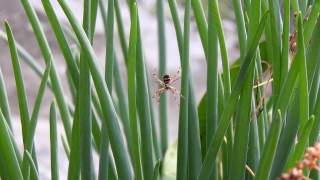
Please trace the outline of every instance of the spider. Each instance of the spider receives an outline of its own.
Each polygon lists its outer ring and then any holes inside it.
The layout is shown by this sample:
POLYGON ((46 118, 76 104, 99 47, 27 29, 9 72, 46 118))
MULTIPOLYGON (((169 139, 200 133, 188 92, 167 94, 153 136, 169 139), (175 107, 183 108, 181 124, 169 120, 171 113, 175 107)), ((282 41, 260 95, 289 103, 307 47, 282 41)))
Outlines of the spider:
POLYGON ((171 81, 170 75, 166 74, 163 75, 163 81, 160 80, 155 74, 156 69, 154 70, 153 75, 156 80, 155 82, 159 84, 165 86, 162 88, 158 89, 152 98, 158 94, 158 107, 159 109, 159 104, 160 96, 164 91, 169 90, 171 91, 174 97, 176 102, 177 102, 179 106, 179 104, 175 95, 175 92, 181 96, 183 99, 184 97, 180 93, 175 87, 171 86, 172 83, 182 78, 180 77, 176 78, 177 75, 179 74, 180 68, 179 69, 175 75, 174 76, 172 80, 171 81))

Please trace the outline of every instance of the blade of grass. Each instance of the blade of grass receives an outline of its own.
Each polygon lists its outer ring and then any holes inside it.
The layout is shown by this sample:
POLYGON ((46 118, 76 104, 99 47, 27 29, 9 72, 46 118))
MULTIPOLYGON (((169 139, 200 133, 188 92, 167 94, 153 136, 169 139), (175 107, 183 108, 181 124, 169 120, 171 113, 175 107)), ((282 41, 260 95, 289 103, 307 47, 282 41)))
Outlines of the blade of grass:
MULTIPOLYGON (((254 63, 251 63, 249 68, 248 73, 241 92, 238 106, 240 111, 237 113, 236 122, 233 151, 230 168, 229 177, 231 179, 238 178, 243 179, 245 175, 245 167, 248 159, 252 161, 250 162, 254 162, 252 154, 247 154, 248 152, 249 139, 255 131, 250 131, 253 127, 250 126, 250 119, 252 110, 254 106, 252 107, 254 101, 253 90, 252 90, 254 79, 254 70, 256 63, 260 62, 259 55, 259 48, 258 46, 256 52, 254 56, 254 63)), ((248 7, 248 9, 255 9, 255 11, 249 11, 250 21, 248 25, 248 34, 247 45, 251 43, 254 38, 255 32, 259 25, 260 15, 260 11, 261 1, 257 0, 251 3, 251 8, 248 7)), ((254 142, 250 142, 251 146, 254 142)))
POLYGON ((304 43, 307 44, 308 44, 309 41, 317 21, 319 12, 320 10, 320 0, 316 0, 313 5, 312 8, 312 9, 308 18, 308 21, 306 23, 303 34, 304 34, 304 43))
MULTIPOLYGON (((156 122, 155 121, 154 108, 152 108, 153 97, 149 96, 149 103, 151 106, 151 108, 149 108, 150 112, 151 129, 152 133, 152 137, 153 145, 154 155, 155 159, 163 159, 163 155, 161 151, 161 145, 159 141, 160 141, 159 133, 156 131, 158 130, 157 126, 158 126, 156 122)), ((146 71, 146 80, 147 84, 148 92, 152 92, 151 89, 151 83, 150 78, 154 78, 146 71)), ((145 65, 145 69, 148 69, 146 63, 145 65)))
MULTIPOLYGON (((17 92, 18 96, 19 103, 20 115, 22 130, 23 141, 24 145, 24 149, 26 150, 26 144, 28 133, 28 128, 30 120, 30 118, 28 110, 28 103, 26 95, 25 88, 22 76, 22 71, 20 65, 19 58, 15 45, 15 41, 12 33, 11 28, 7 21, 5 21, 6 30, 7 32, 8 42, 12 59, 12 63, 16 81, 17 92)), ((22 172, 25 179, 29 179, 29 166, 25 163, 27 163, 27 159, 23 158, 25 159, 23 164, 26 164, 23 166, 27 168, 26 169, 22 169, 22 172)), ((36 156, 34 150, 33 152, 33 156, 36 161, 36 156)), ((35 174, 31 174, 35 176, 37 176, 35 174)))
MULTIPOLYGON (((133 158, 133 147, 132 142, 127 139, 131 139, 130 125, 128 111, 127 103, 125 99, 126 97, 123 87, 122 82, 121 75, 117 58, 117 57, 114 51, 114 65, 113 69, 114 73, 114 78, 116 93, 118 95, 120 110, 121 108, 121 113, 118 114, 121 118, 124 128, 125 135, 127 140, 127 146, 129 151, 132 162, 135 161, 131 158, 133 158)), ((127 56, 128 50, 126 41, 124 33, 124 29, 121 17, 121 14, 119 6, 118 0, 114 0, 114 9, 118 26, 118 31, 122 50, 125 61, 127 64, 127 56)), ((104 1, 99 1, 99 5, 101 13, 103 19, 103 23, 105 27, 105 30, 108 29, 107 22, 107 12, 105 6, 104 1)), ((107 32, 104 33, 107 34, 107 32)))
MULTIPOLYGON (((79 128, 80 134, 80 162, 81 178, 89 180, 93 178, 93 173, 92 150, 92 138, 91 134, 92 129, 91 116, 92 116, 91 111, 91 82, 90 72, 86 60, 84 60, 88 58, 85 50, 81 47, 80 59, 79 76, 78 101, 78 105, 75 106, 79 108, 78 114, 79 112, 80 130, 79 128)), ((89 25, 92 23, 90 17, 92 2, 89 0, 85 0, 83 3, 83 29, 92 44, 93 39, 91 29, 95 29, 89 25)))
MULTIPOLYGON (((289 42, 290 24, 290 12, 291 14, 290 7, 290 0, 286 0, 285 2, 284 0, 283 11, 283 23, 282 48, 282 53, 281 58, 283 63, 281 65, 281 70, 282 74, 281 75, 285 77, 287 75, 288 69, 288 63, 284 63, 287 62, 289 62, 290 59, 289 54, 289 42)), ((282 78, 280 83, 283 84, 285 79, 286 78, 282 78)))
POLYGON ((68 69, 72 78, 74 84, 77 88, 79 85, 79 70, 71 51, 71 50, 61 26, 55 13, 52 9, 54 8, 52 6, 49 0, 42 0, 42 3, 52 28, 57 38, 56 38, 60 48, 66 61, 68 69))
POLYGON ((79 180, 80 178, 80 133, 80 120, 79 115, 80 117, 79 108, 79 93, 77 93, 77 95, 75 105, 76 105, 75 109, 75 113, 72 126, 72 142, 70 145, 70 149, 68 154, 68 150, 67 152, 67 156, 69 154, 69 158, 68 175, 68 180, 79 180))
MULTIPOLYGON (((259 164, 261 151, 259 144, 260 143, 257 137, 259 136, 258 131, 261 129, 258 129, 257 119, 253 119, 250 123, 250 129, 248 149, 248 155, 247 164, 253 172, 256 172, 257 169, 259 164)), ((254 179, 254 177, 250 176, 249 175, 249 179, 254 179)), ((254 107, 254 104, 251 106, 254 107)))
POLYGON ((128 66, 128 93, 129 111, 130 125, 132 136, 131 134, 131 139, 133 143, 133 147, 134 157, 133 166, 135 174, 135 178, 142 179, 142 172, 140 158, 140 146, 138 128, 138 121, 136 109, 136 61, 136 54, 137 32, 137 9, 136 4, 134 4, 131 13, 131 24, 130 35, 129 46, 127 62, 128 66))
MULTIPOLYGON (((48 78, 50 71, 51 65, 51 61, 48 62, 48 63, 42 79, 40 85, 37 95, 36 101, 34 107, 32 114, 30 123, 29 123, 27 135, 25 143, 25 151, 32 153, 34 148, 34 140, 35 130, 37 125, 39 112, 40 112, 40 109, 44 93, 48 79, 48 78)), ((28 160, 26 154, 24 154, 23 161, 22 173, 27 174, 29 173, 29 167, 28 160)))
MULTIPOLYGON (((158 77, 161 77, 161 75, 166 74, 166 50, 165 31, 164 16, 163 1, 161 0, 157 0, 157 10, 158 40, 159 50, 158 48, 159 54, 159 72, 158 77)), ((167 126, 168 114, 167 112, 168 108, 167 93, 163 93, 161 98, 160 105, 159 119, 160 125, 160 134, 161 144, 162 154, 163 156, 168 146, 168 133, 167 126)), ((159 88, 162 88, 162 85, 159 85, 159 88)))
POLYGON ((31 172, 36 175, 34 178, 35 180, 39 180, 39 175, 37 171, 37 168, 34 162, 30 153, 26 150, 25 153, 28 159, 29 163, 31 167, 31 172))
POLYGON ((191 0, 191 4, 193 12, 197 25, 198 29, 202 44, 205 55, 207 58, 207 49, 208 41, 207 37, 208 31, 208 26, 206 20, 205 14, 200 0, 191 0))
POLYGON ((4 180, 10 180, 7 168, 3 157, 2 158, 2 153, 0 148, 0 177, 4 180))
MULTIPOLYGON (((192 74, 189 68, 189 92, 188 97, 189 95, 188 106, 188 116, 189 120, 188 125, 189 126, 188 131, 188 135, 189 161, 188 165, 190 165, 190 173, 194 174, 198 174, 201 163, 201 150, 200 143, 199 124, 197 108, 193 86, 192 78, 192 74)), ((174 24, 176 32, 178 46, 179 50, 180 58, 180 63, 183 64, 184 52, 184 48, 182 31, 180 23, 179 18, 176 2, 173 0, 168 1, 170 9, 174 24)), ((202 18, 201 25, 206 25, 205 20, 206 19, 202 18)), ((207 38, 207 30, 205 28, 205 34, 201 37, 207 38)), ((198 16, 202 14, 204 16, 203 12, 198 12, 198 16)), ((193 7, 194 11, 197 11, 194 9, 198 8, 203 9, 199 7, 193 7)), ((205 40, 201 43, 206 46, 205 40)), ((206 51, 206 48, 203 49, 206 51)))
MULTIPOLYGON (((127 56, 128 50, 128 49, 126 40, 124 31, 124 27, 121 16, 121 13, 118 0, 115 0, 114 3, 115 12, 117 23, 117 27, 119 35, 123 56, 125 60, 126 66, 128 62, 127 56)), ((100 1, 98 2, 102 2, 104 1, 100 1)))
POLYGON ((68 159, 69 161, 70 159, 70 149, 68 145, 67 141, 64 137, 64 136, 61 135, 61 139, 63 146, 64 149, 67 157, 68 159))
POLYGON ((72 103, 75 103, 76 93, 77 93, 77 89, 74 84, 72 79, 70 71, 67 70, 65 74, 66 74, 68 82, 69 88, 71 93, 72 99, 72 103))
POLYGON ((137 17, 137 34, 136 57, 136 80, 137 82, 136 87, 139 87, 139 91, 136 91, 137 104, 137 108, 140 122, 140 127, 141 149, 141 154, 144 154, 141 157, 142 170, 144 179, 151 179, 152 177, 154 163, 153 162, 153 145, 151 127, 151 122, 149 98, 150 95, 148 89, 147 76, 145 63, 143 55, 142 46, 142 42, 139 25, 139 20, 137 17))
MULTIPOLYGON (((214 135, 216 131, 219 118, 218 115, 218 106, 216 106, 218 103, 218 45, 217 26, 215 23, 215 14, 211 13, 215 10, 216 0, 209 0, 208 3, 208 42, 207 49, 208 47, 207 54, 207 91, 206 120, 206 149, 209 149, 210 142, 214 135)), ((213 171, 211 172, 210 179, 218 179, 218 175, 217 160, 213 165, 213 171)), ((197 175, 193 178, 197 178, 198 173, 197 175)))
POLYGON ((124 131, 127 141, 127 145, 130 155, 132 161, 133 155, 133 145, 131 140, 131 134, 129 118, 128 110, 128 106, 126 101, 127 95, 125 94, 122 82, 122 78, 121 74, 117 57, 115 54, 114 65, 114 76, 115 90, 119 100, 119 106, 121 110, 121 113, 119 113, 119 117, 120 116, 124 127, 124 131))
POLYGON ((0 68, 0 108, 8 125, 11 130, 12 131, 13 131, 12 126, 10 113, 10 109, 9 105, 8 98, 6 91, 3 77, 1 67, 0 68))
MULTIPOLYGON (((278 102, 281 91, 281 88, 283 84, 281 84, 282 81, 283 83, 286 76, 282 75, 287 73, 288 72, 283 72, 281 71, 281 67, 283 63, 289 63, 286 61, 281 60, 280 52, 281 48, 281 42, 279 37, 281 37, 280 30, 280 12, 279 1, 268 0, 269 7, 270 11, 270 18, 269 22, 272 35, 266 38, 271 39, 272 41, 273 51, 272 49, 273 54, 272 58, 273 72, 273 84, 272 88, 273 96, 273 107, 275 108, 278 102)), ((280 111, 284 114, 285 111, 280 111)), ((278 109, 274 109, 275 111, 278 109)))
POLYGON ((124 142, 120 129, 117 116, 109 93, 104 80, 99 66, 96 57, 88 39, 84 38, 86 37, 84 32, 81 28, 75 16, 67 2, 63 0, 58 1, 65 13, 71 25, 76 33, 78 39, 82 47, 86 50, 86 54, 88 54, 87 63, 90 69, 92 76, 100 101, 102 109, 104 109, 103 113, 105 122, 108 130, 108 135, 110 139, 110 142, 114 157, 117 168, 119 179, 132 179, 132 174, 131 170, 128 156, 125 151, 124 142))
MULTIPOLYGON (((77 90, 78 90, 79 84, 79 72, 78 67, 76 63, 77 57, 71 54, 72 53, 66 40, 66 38, 62 30, 62 27, 59 22, 51 5, 50 1, 46 0, 42 0, 43 6, 57 38, 57 40, 65 58, 67 63, 68 68, 72 77, 72 81, 76 89, 77 90)), ((93 135, 96 143, 99 147, 100 143, 99 139, 97 137, 101 138, 100 137, 100 130, 98 131, 93 131, 93 135)), ((96 108, 100 113, 100 108, 97 108, 99 103, 97 103, 98 101, 96 95, 93 95, 93 103, 96 108)), ((97 117, 96 113, 92 112, 93 116, 92 119, 94 124, 97 124, 96 119, 97 121, 97 117)), ((76 39, 76 37, 75 37, 69 33, 69 35, 72 39, 76 39)), ((74 41, 78 43, 77 39, 74 41)), ((71 106, 69 103, 69 110, 71 106)), ((50 88, 50 84, 48 82, 49 86, 50 88)))
MULTIPOLYGON (((298 131, 300 114, 299 108, 300 102, 300 97, 298 96, 300 89, 298 88, 296 97, 293 103, 290 111, 288 115, 286 126, 283 132, 283 134, 279 143, 283 145, 281 149, 278 149, 270 178, 275 178, 279 177, 284 170, 290 150, 294 143, 297 131, 298 131)), ((320 45, 320 41, 313 41, 310 45, 307 55, 308 67, 308 85, 309 85, 308 89, 311 88, 311 85, 314 84, 312 80, 315 75, 314 74, 316 70, 316 66, 320 53, 319 49, 320 45)), ((293 63, 288 74, 287 79, 295 80, 297 76, 294 72, 297 73, 298 69, 298 61, 293 60, 293 63)), ((320 23, 317 23, 313 34, 313 38, 319 38, 319 33, 320 27, 320 23)), ((292 90, 293 86, 288 87, 288 83, 285 87, 289 88, 285 91, 292 90)), ((309 99, 316 98, 317 94, 316 92, 315 96, 309 95, 309 99)), ((318 128, 314 129, 316 134, 318 134, 318 128)), ((309 113, 312 114, 312 112, 309 113)))
POLYGON ((253 60, 252 61, 257 46, 266 22, 268 15, 268 11, 264 13, 264 14, 258 27, 252 42, 245 57, 245 59, 241 67, 240 72, 238 76, 233 89, 226 105, 223 113, 219 121, 219 124, 216 133, 211 141, 210 146, 205 159, 200 173, 198 179, 206 179, 211 172, 211 166, 217 156, 218 150, 222 142, 225 133, 228 127, 236 104, 248 72, 249 67, 253 60))
MULTIPOLYGON (((314 110, 316 100, 318 96, 319 80, 320 80, 319 76, 320 62, 319 64, 320 52, 320 42, 318 41, 312 41, 309 46, 308 48, 307 57, 307 68, 308 78, 309 96, 309 106, 310 114, 314 114, 315 108, 314 110)), ((320 30, 320 19, 319 17, 315 27, 313 31, 313 34, 311 38, 316 39, 320 38, 320 34, 318 33, 320 30)))
POLYGON ((189 87, 189 49, 190 27, 190 12, 191 0, 187 0, 185 5, 184 24, 184 33, 183 46, 182 65, 182 71, 181 94, 186 98, 180 98, 180 102, 179 121, 178 133, 177 162, 177 179, 187 179, 188 156, 188 101, 189 93, 188 95, 189 87))
POLYGON ((58 158, 58 142, 57 133, 56 114, 55 106, 56 104, 54 99, 51 104, 50 111, 50 143, 51 161, 51 179, 54 180, 58 180, 59 178, 58 158))
POLYGON ((237 27, 238 31, 238 35, 240 51, 240 57, 241 61, 243 61, 245 57, 246 54, 247 40, 245 25, 244 16, 242 10, 241 0, 233 0, 233 3, 236 20, 237 27))
POLYGON ((99 0, 91 0, 90 7, 90 38, 93 45, 93 43, 94 37, 96 25, 97 14, 98 10, 99 0))
POLYGON ((311 116, 310 118, 305 125, 303 131, 302 129, 301 135, 297 144, 296 144, 294 152, 290 159, 288 161, 286 167, 285 172, 287 172, 294 167, 295 167, 297 162, 302 160, 305 151, 308 146, 309 142, 308 140, 314 123, 314 116, 311 116))
MULTIPOLYGON (((239 106, 239 113, 237 113, 237 118, 236 120, 234 142, 233 151, 230 168, 229 178, 231 179, 238 178, 243 179, 244 177, 245 168, 247 157, 248 146, 249 140, 250 126, 250 122, 252 99, 252 91, 253 83, 254 67, 255 63, 253 61, 250 65, 246 79, 244 83, 243 88, 240 95, 239 106)), ((257 56, 254 56, 254 60, 255 58, 257 56)))
MULTIPOLYGON (((146 70, 146 65, 144 60, 144 56, 142 48, 142 38, 141 36, 139 18, 137 18, 137 34, 136 57, 136 73, 137 87, 140 87, 139 91, 136 91, 137 105, 138 114, 140 119, 140 126, 141 148, 141 153, 144 156, 141 156, 142 172, 145 179, 151 179, 154 165, 153 160, 154 155, 152 150, 158 151, 159 147, 158 142, 156 138, 152 139, 152 127, 154 118, 151 117, 151 111, 150 107, 151 107, 149 103, 151 102, 150 98, 148 85, 147 78, 148 74, 146 70)), ((131 0, 131 5, 135 6, 136 2, 135 0, 131 0)), ((154 157, 158 156, 156 153, 154 157)), ((131 13, 133 11, 131 7, 131 13)), ((138 13, 137 11, 137 16, 139 16, 138 13)))
POLYGON ((153 180, 157 180, 159 175, 160 161, 160 159, 159 159, 156 164, 154 168, 152 179, 153 180))
POLYGON ((282 123, 283 119, 282 121, 281 111, 279 109, 277 112, 276 118, 273 120, 275 125, 272 127, 270 129, 268 136, 268 138, 264 146, 264 148, 262 152, 260 161, 255 177, 255 179, 264 179, 264 178, 268 179, 271 169, 274 157, 276 151, 281 130, 282 123))
MULTIPOLYGON (((50 72, 50 77, 54 92, 60 112, 62 121, 64 126, 67 139, 70 144, 71 141, 71 132, 70 115, 68 110, 66 101, 64 97, 63 89, 62 87, 55 67, 54 60, 52 60, 52 68, 50 72)), ((22 0, 21 2, 24 8, 37 38, 37 40, 45 61, 48 62, 51 55, 50 49, 48 43, 46 39, 38 18, 29 0, 22 0)))
POLYGON ((101 180, 107 179, 109 174, 109 166, 110 162, 109 153, 109 139, 107 134, 107 130, 104 124, 102 124, 101 131, 101 145, 99 150, 100 150, 99 166, 98 179, 101 180))
POLYGON ((7 21, 5 21, 5 25, 7 33, 9 47, 10 49, 11 56, 13 68, 17 90, 20 114, 21 121, 22 131, 24 146, 25 146, 28 131, 28 127, 30 120, 28 109, 27 99, 22 76, 22 72, 19 60, 19 57, 16 50, 14 37, 13 36, 11 28, 7 21))
MULTIPOLYGON (((282 113, 282 111, 286 112, 291 95, 295 88, 294 87, 298 73, 299 69, 299 65, 300 61, 296 60, 298 56, 297 54, 294 59, 282 89, 282 91, 280 95, 278 105, 277 103, 276 109, 279 109, 282 113)), ((293 125, 295 128, 290 128, 289 132, 293 129, 293 133, 289 133, 285 133, 283 138, 281 138, 280 144, 282 144, 282 146, 281 147, 278 151, 275 160, 272 173, 271 174, 270 178, 274 178, 279 176, 282 172, 281 169, 284 168, 284 162, 283 158, 287 157, 293 142, 295 134, 294 129, 298 128, 298 124, 293 123, 293 125), (284 138, 291 139, 291 141, 286 142, 282 142, 284 138), (283 145, 283 144, 292 143, 288 147, 283 145), (281 158, 281 160, 279 159, 277 158, 281 158)), ((271 129, 275 126, 273 122, 272 122, 271 126, 270 130, 271 129)), ((289 115, 289 121, 290 119, 290 113, 289 115)), ((301 108, 299 107, 294 107, 297 108, 301 108)), ((290 123, 291 127, 292 123, 290 123)), ((275 115, 272 116, 275 117, 275 115)))
POLYGON ((220 13, 218 5, 218 1, 213 1, 213 7, 212 11, 209 10, 209 16, 212 12, 213 19, 214 17, 214 22, 216 27, 219 40, 219 44, 221 53, 222 64, 224 77, 223 75, 224 98, 226 102, 231 92, 230 72, 229 67, 229 63, 227 50, 224 37, 224 33, 221 20, 220 13))
MULTIPOLYGON (((25 61, 33 70, 39 77, 42 77, 44 69, 43 71, 43 69, 31 55, 17 42, 15 41, 16 48, 18 53, 21 58, 25 60, 25 61)), ((0 36, 3 40, 7 42, 8 41, 6 33, 0 30, 0 36)), ((52 86, 50 80, 48 83, 49 88, 52 89, 52 86)))
MULTIPOLYGON (((300 92, 300 129, 303 130, 305 125, 306 124, 309 117, 309 97, 307 73, 306 61, 305 50, 304 37, 302 34, 298 34, 298 51, 296 55, 297 56, 296 60, 299 61, 299 72, 300 92)), ((302 17, 301 12, 299 12, 298 17, 298 32, 303 32, 302 29, 302 17)))
POLYGON ((6 121, 2 113, 2 111, 0 111, 0 147, 2 155, 3 158, 6 165, 7 171, 9 175, 10 179, 21 180, 23 179, 22 173, 16 156, 15 151, 10 138, 6 124, 6 121))
MULTIPOLYGON (((111 96, 112 94, 113 77, 114 59, 114 41, 113 37, 114 29, 114 0, 110 0, 109 2, 108 0, 108 8, 107 13, 105 6, 103 2, 100 3, 100 8, 105 28, 106 47, 105 69, 105 80, 111 96)), ((101 133, 101 140, 102 138, 100 151, 99 168, 99 179, 106 179, 108 176, 108 165, 110 164, 109 151, 109 137, 108 139, 107 129, 104 122, 102 122, 101 133)))

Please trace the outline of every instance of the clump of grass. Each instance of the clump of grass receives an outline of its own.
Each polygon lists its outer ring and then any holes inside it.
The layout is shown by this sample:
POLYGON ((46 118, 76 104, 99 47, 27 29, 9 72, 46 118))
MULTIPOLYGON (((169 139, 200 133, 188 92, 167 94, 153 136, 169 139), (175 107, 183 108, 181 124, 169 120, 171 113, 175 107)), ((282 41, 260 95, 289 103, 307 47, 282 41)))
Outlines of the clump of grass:
MULTIPOLYGON (((55 97, 50 110, 50 121, 51 169, 52 179, 59 179, 57 156, 56 106, 58 107, 65 133, 62 139, 69 162, 68 179, 92 179, 96 176, 100 179, 218 179, 274 179, 295 166, 295 162, 302 160, 307 147, 317 141, 320 125, 320 99, 319 94, 320 68, 318 64, 320 56, 320 23, 318 19, 320 1, 305 0, 299 1, 260 1, 244 1, 243 7, 241 1, 233 0, 233 6, 238 30, 240 58, 230 67, 219 9, 217 1, 209 0, 207 5, 202 5, 200 0, 186 0, 183 27, 180 21, 176 0, 167 0, 174 26, 178 44, 182 73, 181 93, 186 99, 180 98, 179 123, 177 146, 168 147, 167 124, 168 110, 166 97, 162 96, 160 103, 159 118, 154 116, 154 108, 152 104, 149 79, 152 75, 146 69, 142 42, 143 36, 140 29, 139 3, 133 0, 126 1, 130 11, 131 23, 130 27, 123 24, 118 0, 109 0, 107 5, 102 1, 84 1, 83 25, 79 23, 71 8, 65 0, 58 0, 72 28, 73 33, 61 25, 49 0, 42 0, 43 6, 67 65, 68 69, 69 85, 72 90, 73 103, 68 103, 55 66, 55 61, 37 16, 28 0, 21 0, 38 41, 40 49, 46 62, 46 70, 42 69, 30 55, 15 41, 9 23, 5 21, 6 33, 0 33, 2 38, 8 42, 12 58, 18 96, 24 147, 23 153, 18 150, 16 139, 12 132, 11 116, 5 89, 0 87, 0 174, 1 179, 39 179, 39 168, 33 140, 43 94, 46 86, 54 93, 55 97), (207 90, 199 104, 196 103, 189 58, 190 50, 190 13, 193 12, 207 63, 207 90), (25 60, 42 78, 36 102, 31 116, 29 115, 25 87, 22 76, 19 57, 25 60), (100 68, 92 46, 98 7, 104 22, 106 41, 106 62, 105 72, 100 68), (125 83, 120 75, 114 40, 115 25, 119 33, 122 52, 129 80, 125 83), (95 174, 92 156, 94 150, 99 156, 99 174, 95 174), (218 55, 220 51, 223 68, 223 75, 218 72, 218 55), (66 39, 66 33, 79 46, 75 48, 70 46, 66 39), (265 86, 272 84, 272 93, 265 97, 265 86), (125 28, 130 28, 130 38, 126 39, 124 33, 125 28), (266 84, 263 76, 267 71, 271 75, 266 84), (156 119, 160 120, 160 137, 157 132, 156 119), (177 169, 170 176, 164 169, 177 169), (208 14, 204 13, 203 6, 208 6, 208 14), (128 87, 127 94, 122 84, 127 83, 128 87), (295 22, 289 22, 295 13, 295 22), (174 156, 168 152, 178 152, 174 156), (266 39, 261 42, 262 34, 266 39), (267 68, 262 64, 268 64, 267 68)), ((165 38, 163 1, 157 0, 159 52, 159 70, 161 75, 166 72, 165 50, 166 46, 165 38)), ((318 173, 302 171, 299 164, 299 177, 318 179, 318 173)), ((0 71, 0 86, 4 87, 4 81, 0 71)))

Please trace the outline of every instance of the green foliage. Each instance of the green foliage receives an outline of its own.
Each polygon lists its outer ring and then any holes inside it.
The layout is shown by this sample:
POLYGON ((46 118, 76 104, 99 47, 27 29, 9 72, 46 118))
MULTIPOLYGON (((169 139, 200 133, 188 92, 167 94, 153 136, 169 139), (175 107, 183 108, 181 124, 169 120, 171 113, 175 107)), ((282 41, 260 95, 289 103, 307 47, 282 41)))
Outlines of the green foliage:
MULTIPOLYGON (((50 135, 51 179, 59 179, 58 142, 56 113, 60 114, 65 132, 61 139, 69 162, 68 179, 120 179, 233 179, 275 179, 295 166, 297 162, 302 160, 307 147, 312 145, 317 141, 320 128, 320 98, 319 94, 320 66, 318 62, 320 58, 320 21, 318 17, 320 9, 320 0, 283 1, 263 0, 249 1, 232 0, 238 32, 240 58, 230 66, 226 45, 220 11, 217 0, 207 0, 208 4, 202 5, 200 0, 186 0, 184 4, 184 21, 182 27, 176 0, 168 0, 172 20, 177 38, 169 41, 177 41, 182 71, 181 94, 185 97, 180 100, 178 139, 172 146, 168 146, 168 112, 166 96, 161 96, 159 117, 154 117, 154 111, 159 109, 152 105, 150 87, 151 72, 146 70, 140 25, 139 4, 134 0, 127 1, 131 16, 130 36, 127 40, 124 32, 128 26, 123 25, 119 0, 109 0, 107 4, 103 1, 85 0, 82 27, 66 0, 58 0, 73 31, 61 25, 49 0, 42 0, 43 6, 67 65, 68 82, 72 93, 73 102, 66 102, 67 97, 63 91, 47 39, 29 0, 22 0, 21 2, 28 16, 46 64, 45 70, 15 40, 9 24, 5 21, 6 33, 0 31, 0 37, 7 41, 11 55, 17 90, 22 128, 23 151, 19 150, 17 145, 18 139, 13 135, 10 110, 3 77, 0 70, 0 179, 39 179, 39 169, 34 141, 34 136, 44 92, 48 86, 55 96, 50 108, 50 135), (191 16, 195 19, 207 64, 207 89, 201 100, 197 105, 190 66, 190 30, 191 16), (19 56, 42 78, 34 107, 30 116, 22 73, 19 56), (100 8, 105 30, 106 44, 105 73, 98 62, 92 45, 98 9, 100 8), (122 78, 115 48, 115 30, 118 31, 120 43, 128 77, 126 83, 122 78), (99 157, 99 174, 95 174, 92 156, 95 151, 99 157), (220 47, 223 74, 218 73, 218 55, 220 47), (66 35, 76 43, 78 47, 70 47, 66 35), (272 93, 265 94, 265 86, 272 84, 272 93), (290 23, 294 13, 290 11, 290 5, 296 13, 294 24, 290 23), (155 119, 161 120, 158 134, 155 119), (265 70, 270 72, 265 78, 261 78, 265 70), (125 83, 128 89, 123 88, 125 83)), ((166 73, 167 64, 166 53, 166 39, 164 1, 157 0, 157 10, 159 49, 159 76, 166 73)), ((319 178, 316 173, 305 171, 303 176, 315 179, 319 178)))

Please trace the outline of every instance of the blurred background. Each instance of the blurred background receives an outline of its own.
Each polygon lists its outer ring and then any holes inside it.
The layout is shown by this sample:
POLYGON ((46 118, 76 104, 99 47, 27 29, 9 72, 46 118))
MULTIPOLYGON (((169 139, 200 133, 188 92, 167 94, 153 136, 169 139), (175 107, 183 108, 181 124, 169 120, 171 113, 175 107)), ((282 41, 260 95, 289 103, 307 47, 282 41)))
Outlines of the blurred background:
MULTIPOLYGON (((28 19, 24 11, 21 1, 17 0, 0 0, 0 21, 7 20, 11 27, 16 41, 31 54, 42 67, 45 67, 44 61, 42 55, 28 19)), ((153 84, 152 71, 158 67, 158 32, 156 12, 156 0, 138 0, 139 15, 145 59, 150 76, 149 78, 153 84)), ((48 119, 50 104, 54 97, 52 92, 47 88, 43 101, 35 136, 35 144, 38 158, 40 179, 50 179, 50 173, 49 124, 48 119)), ((10 52, 7 43, 1 39, 0 42, 0 67, 3 74, 10 105, 15 135, 17 141, 22 149, 21 127, 20 122, 18 102, 11 60, 10 52)), ((201 100, 206 88, 206 62, 198 32, 198 30, 193 17, 191 23, 190 50, 190 64, 196 93, 197 103, 201 100)), ((70 92, 67 84, 66 71, 66 64, 56 40, 50 24, 47 19, 42 6, 41 0, 29 0, 37 14, 50 46, 58 73, 66 94, 70 97, 70 92)), ((231 0, 220 0, 219 3, 220 12, 223 19, 223 26, 230 64, 236 60, 239 56, 237 30, 235 23, 233 9, 231 0)), ((174 76, 180 66, 179 54, 176 40, 175 31, 167 1, 164 1, 166 43, 167 73, 174 76)), ((33 108, 40 81, 40 77, 20 58, 21 65, 27 94, 29 107, 33 108)), ((168 106, 169 113, 168 122, 169 145, 173 143, 177 138, 178 128, 179 108, 170 92, 168 96, 169 101, 168 106)), ((94 43, 94 49, 102 69, 104 69, 105 51, 105 41, 101 15, 98 13, 94 43)), ((126 69, 121 51, 118 32, 115 24, 115 48, 117 57, 120 62, 120 65, 125 87, 127 86, 126 80, 127 78, 126 69)), ((125 0, 118 0, 120 5, 126 36, 129 37, 130 19, 129 10, 125 0)), ((68 167, 67 159, 60 140, 59 144, 60 176, 63 180, 66 178, 68 167)), ((67 0, 81 23, 82 19, 82 0, 67 0)), ((57 1, 53 0, 51 2, 58 16, 62 23, 68 26, 68 22, 64 14, 57 1)), ((184 0, 177 0, 181 22, 183 24, 184 0)), ((153 104, 156 117, 158 117, 157 101, 154 99, 153 104)), ((152 96, 158 88, 158 84, 154 83, 150 96, 152 96)), ((63 129, 61 121, 58 121, 58 130, 63 135, 63 129)), ((201 0, 205 10, 207 9, 207 0, 201 0)), ((180 80, 173 85, 180 91, 180 80)), ((4 23, 0 24, 0 30, 5 31, 4 23)), ((99 162, 94 159, 95 164, 99 162)), ((28 110, 32 113, 32 108, 28 110)), ((68 41, 72 45, 72 41, 68 41)), ((219 62, 221 70, 221 62, 219 62)))

